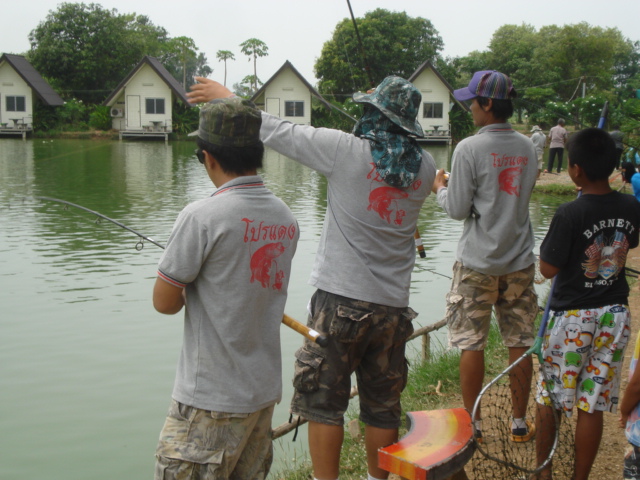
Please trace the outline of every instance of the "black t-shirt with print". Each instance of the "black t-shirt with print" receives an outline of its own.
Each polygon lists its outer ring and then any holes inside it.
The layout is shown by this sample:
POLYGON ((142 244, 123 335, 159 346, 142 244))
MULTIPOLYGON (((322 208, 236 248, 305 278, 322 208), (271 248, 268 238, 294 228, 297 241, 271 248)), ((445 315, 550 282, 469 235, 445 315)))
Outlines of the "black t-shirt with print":
POLYGON ((541 260, 561 269, 558 274, 551 303, 552 310, 562 310, 596 308, 614 304, 626 304, 629 292, 624 267, 628 250, 637 247, 639 242, 640 214, 640 202, 633 196, 614 191, 605 195, 584 195, 573 201, 560 206, 553 218, 548 232, 540 248, 541 260))

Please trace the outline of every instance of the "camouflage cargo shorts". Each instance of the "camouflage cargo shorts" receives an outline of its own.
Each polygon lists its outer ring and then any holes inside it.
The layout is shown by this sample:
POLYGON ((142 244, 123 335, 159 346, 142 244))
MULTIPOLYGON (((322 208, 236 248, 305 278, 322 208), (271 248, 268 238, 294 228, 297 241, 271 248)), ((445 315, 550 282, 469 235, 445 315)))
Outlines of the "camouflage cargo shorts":
POLYGON ((189 479, 212 480, 235 479, 235 480, 264 479, 268 474, 273 458, 271 424, 274 406, 267 407, 254 413, 246 414, 227 413, 208 411, 185 405, 173 400, 163 428, 161 432, 156 454, 155 480, 185 480, 189 479))
POLYGON ((408 366, 405 356, 405 342, 413 332, 412 320, 418 315, 410 308, 396 308, 350 299, 318 290, 311 299, 308 325, 317 331, 326 334, 330 343, 324 348, 308 341, 297 351, 293 384, 295 391, 291 407, 292 413, 312 421, 329 425, 343 425, 345 412, 348 407, 351 388, 351 373, 356 373, 360 405, 360 419, 366 424, 379 428, 396 429, 401 422, 400 394, 406 385, 408 366))
POLYGON ((486 275, 464 267, 460 262, 455 262, 453 270, 452 290, 447 294, 446 315, 449 333, 449 345, 460 349, 476 351, 485 350, 493 308, 496 316, 505 347, 531 347, 534 339, 534 321, 538 311, 537 297, 534 287, 535 266, 533 265, 522 270, 500 276, 486 275))

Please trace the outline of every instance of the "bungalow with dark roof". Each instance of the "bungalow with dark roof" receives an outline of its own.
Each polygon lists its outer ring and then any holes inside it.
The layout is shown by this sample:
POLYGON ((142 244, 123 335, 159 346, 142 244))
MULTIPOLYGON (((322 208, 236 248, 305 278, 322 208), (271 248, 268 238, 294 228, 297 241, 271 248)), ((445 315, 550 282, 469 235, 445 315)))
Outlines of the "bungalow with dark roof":
POLYGON ((180 101, 191 107, 184 88, 165 68, 155 57, 145 56, 139 63, 114 90, 102 104, 110 108, 113 129, 118 130, 120 138, 124 136, 141 136, 164 137, 166 141, 172 129, 172 122, 173 106, 176 101, 180 101))
POLYGON ((445 143, 450 144, 452 139, 449 118, 449 112, 454 102, 459 104, 463 110, 470 110, 466 105, 456 100, 453 95, 453 89, 431 62, 425 60, 408 79, 422 93, 422 101, 417 119, 425 133, 425 137, 420 141, 445 143))
POLYGON ((3 54, 0 58, 0 135, 20 135, 25 139, 27 133, 33 131, 33 113, 34 101, 38 101, 47 106, 60 106, 65 103, 62 99, 23 56, 11 54, 3 54))
POLYGON ((311 103, 313 96, 327 108, 335 108, 325 100, 288 60, 282 66, 251 98, 258 108, 268 113, 296 124, 311 125, 311 103))

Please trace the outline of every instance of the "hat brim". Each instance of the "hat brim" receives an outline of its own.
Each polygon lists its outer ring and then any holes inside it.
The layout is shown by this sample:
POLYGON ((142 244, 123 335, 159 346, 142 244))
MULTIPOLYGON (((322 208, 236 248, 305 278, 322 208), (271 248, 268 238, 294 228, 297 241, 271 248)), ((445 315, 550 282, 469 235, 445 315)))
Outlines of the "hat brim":
POLYGON ((463 87, 465 88, 458 89, 453 91, 454 98, 459 101, 467 101, 477 97, 478 95, 470 91, 468 87, 463 87))
POLYGON ((398 116, 380 105, 372 98, 372 94, 368 94, 360 92, 353 93, 353 100, 357 103, 367 103, 379 110, 394 123, 410 133, 419 137, 425 137, 424 132, 421 125, 417 121, 412 121, 398 116))

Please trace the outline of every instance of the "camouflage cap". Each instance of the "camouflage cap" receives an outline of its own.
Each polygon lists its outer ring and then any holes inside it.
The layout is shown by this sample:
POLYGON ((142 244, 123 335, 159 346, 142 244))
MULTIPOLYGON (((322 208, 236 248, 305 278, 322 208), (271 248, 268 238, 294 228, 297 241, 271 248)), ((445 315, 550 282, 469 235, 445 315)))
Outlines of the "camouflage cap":
POLYGON ((251 101, 237 97, 217 99, 208 103, 201 108, 199 118, 199 129, 189 135, 196 136, 214 145, 238 147, 254 146, 260 142, 261 113, 251 101))
POLYGON ((416 119, 421 104, 422 96, 418 89, 410 82, 400 77, 394 76, 389 76, 384 79, 371 94, 360 93, 356 93, 352 96, 354 101, 360 103, 369 103, 379 110, 394 123, 408 132, 420 137, 424 136, 423 129, 416 119))

